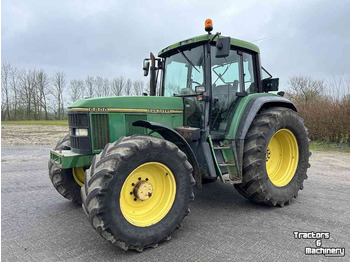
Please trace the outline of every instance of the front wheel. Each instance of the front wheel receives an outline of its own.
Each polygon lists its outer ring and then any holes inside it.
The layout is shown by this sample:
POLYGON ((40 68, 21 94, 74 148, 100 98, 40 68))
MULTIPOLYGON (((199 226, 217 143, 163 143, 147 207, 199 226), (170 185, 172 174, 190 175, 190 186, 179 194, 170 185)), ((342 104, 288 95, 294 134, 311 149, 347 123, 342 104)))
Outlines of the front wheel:
MULTIPOLYGON (((73 203, 80 204, 82 203, 80 189, 84 182, 84 170, 82 167, 78 167, 67 169, 62 169, 55 165, 50 160, 48 164, 49 172, 49 176, 52 183, 55 188, 63 197, 72 201, 73 203)), ((70 143, 70 135, 68 134, 58 142, 54 150, 71 150, 70 143)))
POLYGON ((243 160, 243 182, 234 186, 241 194, 254 202, 262 203, 274 206, 282 206, 288 203, 298 195, 298 191, 303 188, 303 183, 307 176, 306 172, 309 165, 309 140, 307 136, 307 131, 302 120, 295 111, 287 108, 278 107, 274 107, 263 111, 256 116, 246 136, 245 141, 243 160))
POLYGON ((150 136, 136 136, 122 138, 116 142, 108 144, 102 152, 94 157, 92 165, 85 173, 85 184, 81 191, 83 202, 83 207, 92 225, 101 236, 125 250, 130 249, 141 251, 145 248, 157 246, 163 239, 168 239, 172 232, 180 227, 183 219, 189 212, 189 206, 194 197, 193 192, 194 180, 192 176, 192 168, 183 152, 175 145, 168 141, 150 136))

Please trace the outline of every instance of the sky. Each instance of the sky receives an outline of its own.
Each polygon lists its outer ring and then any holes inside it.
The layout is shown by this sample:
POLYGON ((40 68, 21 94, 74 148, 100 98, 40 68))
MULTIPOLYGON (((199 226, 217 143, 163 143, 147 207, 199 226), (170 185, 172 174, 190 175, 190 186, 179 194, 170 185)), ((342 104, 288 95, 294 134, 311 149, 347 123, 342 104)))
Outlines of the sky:
POLYGON ((208 17, 213 20, 214 32, 220 32, 224 35, 252 42, 260 47, 262 65, 276 77, 280 78, 283 90, 289 77, 299 75, 321 78, 328 78, 343 74, 350 74, 350 0, 290 1, 251 1, 247 0, 215 1, 209 0, 192 1, 172 0, 168 1, 72 0, 49 1, 45 0, 3 0, 1 13, 2 47, 2 61, 10 62, 16 67, 30 69, 44 69, 50 74, 59 71, 64 71, 69 79, 82 79, 90 75, 110 78, 120 76, 143 80, 142 61, 151 51, 155 54, 163 48, 173 43, 198 35, 204 34, 204 22, 208 17))

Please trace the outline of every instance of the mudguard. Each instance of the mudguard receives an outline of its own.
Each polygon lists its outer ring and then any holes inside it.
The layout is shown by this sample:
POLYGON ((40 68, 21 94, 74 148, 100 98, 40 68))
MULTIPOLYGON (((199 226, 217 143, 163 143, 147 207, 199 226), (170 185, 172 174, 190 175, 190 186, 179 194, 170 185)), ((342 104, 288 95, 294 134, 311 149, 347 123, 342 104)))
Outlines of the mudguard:
POLYGON ((243 160, 244 140, 249 128, 258 112, 262 109, 272 107, 284 107, 289 108, 295 111, 297 111, 296 107, 292 102, 285 98, 278 96, 270 95, 272 96, 263 96, 252 98, 247 104, 243 111, 233 142, 233 149, 238 172, 240 177, 243 177, 243 169, 242 171, 243 160))
POLYGON ((167 127, 167 126, 154 122, 147 121, 143 120, 139 120, 132 123, 133 126, 137 126, 146 128, 158 133, 160 135, 165 139, 173 143, 177 146, 179 147, 179 149, 185 153, 190 164, 192 164, 194 177, 196 181, 196 186, 201 186, 201 178, 200 169, 195 155, 189 144, 187 142, 178 132, 173 129, 167 127))
POLYGON ((279 106, 282 107, 286 107, 291 109, 295 111, 297 111, 297 110, 293 103, 289 100, 285 98, 278 96, 274 96, 270 95, 272 96, 264 96, 253 98, 250 100, 244 110, 237 130, 235 139, 244 139, 247 133, 250 126, 256 115, 261 109, 266 108, 279 106))

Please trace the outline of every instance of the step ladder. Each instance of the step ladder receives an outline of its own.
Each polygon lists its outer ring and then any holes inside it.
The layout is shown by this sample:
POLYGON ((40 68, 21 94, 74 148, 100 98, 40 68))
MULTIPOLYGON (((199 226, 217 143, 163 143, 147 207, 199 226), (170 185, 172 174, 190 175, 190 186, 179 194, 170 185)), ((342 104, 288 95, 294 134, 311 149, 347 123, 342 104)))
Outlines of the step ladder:
POLYGON ((219 176, 219 179, 224 183, 228 183, 232 184, 242 182, 237 177, 237 173, 236 166, 234 160, 234 156, 231 148, 227 141, 220 141, 220 145, 214 145, 212 140, 210 136, 209 138, 209 142, 212 150, 212 153, 216 167, 217 172, 219 176), (217 151, 221 152, 224 161, 218 161, 216 153, 219 152, 217 151), (221 168, 226 166, 228 173, 223 174, 221 168))

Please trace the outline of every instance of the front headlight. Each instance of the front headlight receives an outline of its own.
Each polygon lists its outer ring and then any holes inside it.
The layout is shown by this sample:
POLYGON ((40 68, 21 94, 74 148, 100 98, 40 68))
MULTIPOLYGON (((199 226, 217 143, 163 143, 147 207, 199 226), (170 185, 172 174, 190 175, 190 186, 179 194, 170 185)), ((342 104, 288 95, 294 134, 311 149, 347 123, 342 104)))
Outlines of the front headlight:
POLYGON ((78 136, 88 136, 88 129, 75 129, 75 135, 78 136))

